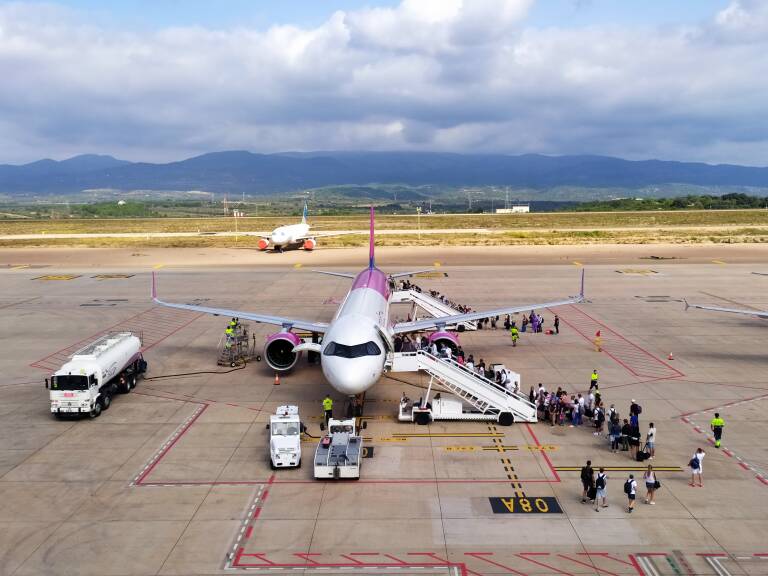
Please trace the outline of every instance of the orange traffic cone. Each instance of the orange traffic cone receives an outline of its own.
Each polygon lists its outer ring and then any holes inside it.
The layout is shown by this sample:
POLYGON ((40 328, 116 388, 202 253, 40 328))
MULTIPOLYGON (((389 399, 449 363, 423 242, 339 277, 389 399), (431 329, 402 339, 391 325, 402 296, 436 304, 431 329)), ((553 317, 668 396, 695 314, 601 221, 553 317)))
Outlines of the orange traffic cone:
POLYGON ((279 374, 277 373, 275 373, 274 385, 280 385, 280 381, 279 374))
POLYGON ((668 356, 668 360, 674 360, 674 358, 672 352, 670 352, 668 356))

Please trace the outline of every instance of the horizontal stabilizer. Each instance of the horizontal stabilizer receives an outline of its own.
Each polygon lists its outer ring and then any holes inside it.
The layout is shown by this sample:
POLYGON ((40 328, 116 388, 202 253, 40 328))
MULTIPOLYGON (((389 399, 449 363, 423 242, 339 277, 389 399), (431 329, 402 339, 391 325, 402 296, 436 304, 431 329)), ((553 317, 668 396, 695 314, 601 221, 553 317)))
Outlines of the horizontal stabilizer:
POLYGON ((310 270, 313 272, 327 275, 334 276, 343 277, 353 279, 357 275, 353 274, 340 272, 329 271, 317 270, 310 270))
POLYGON ((402 272, 390 274, 390 278, 398 278, 411 276, 422 273, 430 272, 434 270, 434 268, 428 268, 412 271, 402 272))

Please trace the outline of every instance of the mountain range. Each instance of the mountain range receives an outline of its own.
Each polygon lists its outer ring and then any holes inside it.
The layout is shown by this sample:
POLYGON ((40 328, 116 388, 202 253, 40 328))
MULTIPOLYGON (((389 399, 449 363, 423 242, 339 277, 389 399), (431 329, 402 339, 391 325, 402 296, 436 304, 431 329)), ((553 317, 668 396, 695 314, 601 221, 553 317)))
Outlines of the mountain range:
POLYGON ((22 165, 0 165, 0 193, 8 195, 64 195, 95 189, 174 191, 196 190, 263 195, 289 192, 326 186, 377 184, 433 185, 444 187, 479 186, 505 186, 543 190, 564 186, 595 188, 637 188, 670 184, 716 187, 745 187, 768 188, 768 167, 755 167, 654 160, 634 161, 611 157, 587 155, 564 156, 432 153, 424 152, 326 152, 259 154, 243 151, 226 151, 205 154, 184 160, 167 163, 130 162, 103 155, 85 154, 61 161, 46 159, 22 165))

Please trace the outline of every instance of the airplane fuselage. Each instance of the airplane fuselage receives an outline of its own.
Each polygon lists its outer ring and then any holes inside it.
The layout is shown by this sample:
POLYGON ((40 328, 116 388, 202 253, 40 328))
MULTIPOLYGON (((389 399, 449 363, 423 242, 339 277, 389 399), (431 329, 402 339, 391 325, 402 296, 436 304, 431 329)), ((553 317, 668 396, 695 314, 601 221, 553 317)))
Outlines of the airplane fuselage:
POLYGON ((355 395, 365 391, 378 381, 384 371, 387 349, 387 344, 383 335, 388 333, 389 311, 391 293, 388 276, 377 268, 370 268, 364 270, 355 277, 353 285, 335 314, 323 339, 321 367, 326 378, 334 388, 347 395, 355 395))
POLYGON ((282 226, 275 229, 270 233, 269 241, 272 246, 277 249, 302 242, 308 235, 310 226, 306 223, 299 223, 297 224, 282 226))

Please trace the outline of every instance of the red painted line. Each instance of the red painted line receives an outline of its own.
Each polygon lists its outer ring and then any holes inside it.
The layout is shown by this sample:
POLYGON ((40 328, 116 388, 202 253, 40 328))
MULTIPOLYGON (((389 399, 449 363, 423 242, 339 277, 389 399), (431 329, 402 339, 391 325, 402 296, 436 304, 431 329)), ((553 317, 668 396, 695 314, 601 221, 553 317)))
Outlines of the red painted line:
POLYGON ((607 574, 611 576, 620 576, 616 573, 612 572, 599 568, 592 563, 587 563, 570 557, 563 554, 558 554, 558 556, 565 559, 587 567, 596 571, 601 572, 607 574))
POLYGON ((732 457, 733 457, 733 453, 729 450, 727 449, 725 449, 721 451, 725 454, 727 455, 725 456, 732 457))
POLYGON ((406 562, 389 554, 383 554, 381 555, 392 560, 400 564, 400 565, 404 565, 407 563, 406 562))
POLYGON ((632 565, 635 569, 636 570, 638 575, 641 576, 645 576, 645 574, 643 570, 637 561, 637 560, 635 556, 636 555, 630 554, 628 556, 632 565))
POLYGON ((567 576, 574 576, 573 574, 559 569, 555 567, 533 559, 527 556, 539 556, 544 555, 549 556, 549 553, 519 553, 514 555, 533 563, 558 573, 563 574, 567 576))
POLYGON ((744 469, 746 470, 750 470, 750 467, 743 462, 739 462, 738 465, 744 469))
POLYGON ((253 525, 249 525, 247 529, 244 536, 245 539, 249 539, 251 536, 253 532, 253 525))
POLYGON ((493 553, 464 553, 469 556, 498 567, 520 576, 529 576, 522 572, 500 563, 487 558, 485 557, 493 553))
POLYGON ((145 478, 150 474, 173 447, 184 435, 194 423, 205 411, 208 407, 208 404, 203 404, 200 410, 183 428, 180 432, 166 448, 164 448, 158 457, 154 461, 137 479, 134 484, 138 486, 142 484, 145 478))
POLYGON ((355 553, 350 553, 351 556, 378 556, 379 554, 380 553, 368 552, 353 552, 355 553))
MULTIPOLYGON (((556 482, 561 482, 561 479, 557 471, 553 465, 546 451, 538 450, 537 452, 541 453, 554 477, 556 482)), ((526 423, 526 427, 529 433, 533 439, 536 446, 540 447, 542 446, 537 437, 531 428, 530 424, 526 423)))
POLYGON ((237 552, 233 561, 233 566, 239 563, 241 558, 242 557, 244 552, 244 548, 240 547, 237 552))
POLYGON ((768 480, 762 476, 758 475, 756 477, 762 484, 767 485, 768 485, 768 480))
POLYGON ((323 554, 317 553, 294 553, 293 555, 304 560, 308 562, 312 565, 319 565, 321 564, 315 561, 310 558, 312 556, 320 556, 323 554))
POLYGON ((723 553, 698 553, 695 555, 699 556, 704 557, 727 557, 730 555, 723 553))
POLYGON ((343 558, 345 558, 359 565, 364 565, 364 563, 359 561, 354 558, 351 557, 351 555, 347 555, 341 554, 340 556, 343 558))
POLYGON ((269 490, 264 490, 263 494, 262 494, 261 499, 262 505, 264 501, 265 502, 269 494, 269 490))
POLYGON ((606 552, 581 552, 577 555, 599 556, 610 559, 623 564, 630 566, 632 566, 631 562, 628 562, 615 557, 611 556, 611 554, 606 552))
POLYGON ((262 509, 259 507, 255 509, 253 513, 253 518, 254 522, 258 518, 260 514, 262 509))
POLYGON ((768 397, 768 393, 760 395, 735 401, 729 403, 708 408, 699 409, 693 411, 680 414, 678 417, 683 417, 725 408, 741 402, 747 402, 764 398, 768 397))

